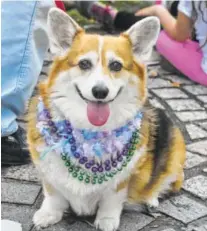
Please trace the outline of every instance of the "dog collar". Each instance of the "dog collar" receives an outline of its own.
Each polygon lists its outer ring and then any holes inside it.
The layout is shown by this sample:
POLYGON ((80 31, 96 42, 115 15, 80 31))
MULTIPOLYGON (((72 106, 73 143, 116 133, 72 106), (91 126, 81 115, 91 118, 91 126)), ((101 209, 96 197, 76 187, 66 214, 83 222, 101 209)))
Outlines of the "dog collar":
POLYGON ((69 120, 53 121, 49 111, 45 106, 41 98, 40 97, 37 109, 37 127, 45 141, 47 148, 41 155, 42 158, 52 150, 59 154, 67 167, 70 175, 82 182, 95 184, 98 183, 100 184, 107 181, 123 169, 131 159, 134 154, 136 147, 139 142, 139 132, 141 125, 143 115, 141 112, 137 112, 133 119, 129 121, 124 125, 111 131, 96 131, 88 129, 78 129, 73 127, 69 120))

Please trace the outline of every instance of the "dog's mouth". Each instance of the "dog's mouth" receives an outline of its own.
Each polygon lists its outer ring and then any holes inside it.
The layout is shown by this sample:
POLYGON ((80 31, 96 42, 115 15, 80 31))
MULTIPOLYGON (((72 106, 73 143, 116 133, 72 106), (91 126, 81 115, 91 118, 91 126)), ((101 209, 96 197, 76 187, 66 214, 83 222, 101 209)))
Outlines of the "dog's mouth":
POLYGON ((82 92, 81 91, 77 85, 75 83, 75 88, 78 94, 82 99, 88 103, 89 102, 101 104, 105 104, 113 102, 120 94, 123 89, 123 87, 120 87, 115 97, 114 98, 107 101, 101 100, 96 100, 98 101, 94 100, 90 100, 83 96, 82 92))
POLYGON ((114 98, 110 100, 106 101, 102 101, 100 100, 96 101, 92 101, 83 96, 82 92, 80 90, 76 84, 75 87, 75 88, 78 94, 87 104, 87 116, 90 123, 95 126, 102 126, 106 123, 108 119, 110 114, 110 110, 109 103, 114 101, 121 92, 122 90, 122 86, 119 90, 114 98))

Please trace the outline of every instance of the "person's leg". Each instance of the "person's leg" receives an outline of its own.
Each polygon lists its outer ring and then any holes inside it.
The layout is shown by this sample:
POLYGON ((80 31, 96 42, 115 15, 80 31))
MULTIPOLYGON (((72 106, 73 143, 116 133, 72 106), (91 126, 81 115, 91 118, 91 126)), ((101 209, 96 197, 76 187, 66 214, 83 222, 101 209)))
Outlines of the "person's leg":
POLYGON ((17 116, 24 113, 27 105, 27 102, 30 97, 35 86, 42 67, 43 61, 48 45, 48 40, 46 32, 46 20, 48 11, 51 6, 53 6, 53 2, 21 1, 2 1, 2 36, 1 40, 2 50, 2 65, 1 100, 2 104, 1 113, 1 126, 2 146, 2 156, 3 162, 5 156, 10 156, 8 161, 12 163, 12 155, 15 156, 14 162, 24 162, 25 160, 23 154, 27 153, 25 146, 25 142, 22 136, 24 132, 22 129, 19 133, 18 125, 16 121, 17 116), (13 140, 10 138, 14 133, 13 140))
POLYGON ((201 67, 202 54, 199 48, 199 44, 193 41, 189 40, 183 43, 179 42, 178 42, 172 39, 163 31, 162 31, 159 36, 156 46, 158 52, 163 56, 176 68, 182 73, 189 78, 194 81, 203 85, 207 86, 207 74, 205 74, 201 67))

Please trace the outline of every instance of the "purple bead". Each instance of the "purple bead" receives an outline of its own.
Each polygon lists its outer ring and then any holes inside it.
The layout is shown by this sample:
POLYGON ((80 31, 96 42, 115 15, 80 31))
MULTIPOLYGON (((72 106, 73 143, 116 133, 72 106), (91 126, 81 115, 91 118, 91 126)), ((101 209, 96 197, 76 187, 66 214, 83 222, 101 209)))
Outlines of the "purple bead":
POLYGON ((107 137, 108 136, 108 132, 103 131, 105 132, 101 133, 103 134, 103 137, 107 137))
POLYGON ((86 163, 87 160, 88 162, 88 158, 84 156, 82 157, 86 163))
POLYGON ((103 170, 104 170, 102 166, 99 166, 98 169, 99 172, 103 172, 103 170))
POLYGON ((58 131, 57 130, 57 128, 56 127, 52 127, 51 131, 54 132, 58 131))
POLYGON ((82 158, 80 160, 79 158, 79 163, 82 164, 86 163, 85 162, 82 158))
POLYGON ((97 139, 98 137, 98 133, 94 133, 94 139, 97 139))
POLYGON ((89 162, 85 164, 85 167, 88 169, 92 168, 91 167, 90 163, 89 162))
POLYGON ((108 171, 112 170, 111 169, 111 167, 112 166, 109 165, 105 166, 105 170, 108 171))
POLYGON ((57 133, 57 137, 60 137, 58 138, 62 137, 60 133, 57 133))
POLYGON ((123 157, 121 156, 116 159, 120 162, 123 160, 123 157))
POLYGON ((43 112, 48 119, 52 118, 51 117, 49 112, 45 109, 44 108, 44 112, 43 112))
POLYGON ((89 162, 92 167, 95 163, 95 161, 94 160, 90 160, 89 162))
POLYGON ((67 128, 67 131, 70 135, 72 133, 72 129, 71 128, 67 128))
POLYGON ((80 154, 77 152, 75 152, 74 155, 74 157, 78 159, 79 157, 80 159, 80 154))
POLYGON ((106 165, 110 165, 110 160, 107 160, 103 163, 106 165))
POLYGON ((70 122, 67 120, 66 119, 65 123, 67 126, 71 126, 70 122))
POLYGON ((98 170, 96 167, 92 167, 92 172, 96 173, 98 170))
POLYGON ((112 161, 112 166, 115 167, 117 167, 117 162, 115 160, 113 163, 112 161))
POLYGON ((128 124, 128 125, 132 125, 133 123, 131 120, 128 124))
POLYGON ((102 133, 101 132, 97 134, 97 138, 99 139, 103 138, 102 133))
POLYGON ((126 146, 127 149, 131 147, 131 144, 129 143, 127 143, 126 146))
POLYGON ((75 140, 74 138, 70 138, 69 141, 70 144, 72 144, 76 141, 75 140))
POLYGON ((68 138, 68 135, 66 135, 62 136, 66 139, 68 138))
POLYGON ((112 156, 111 157, 111 162, 116 161, 116 158, 112 156))
POLYGON ((54 124, 54 122, 50 120, 49 119, 48 124, 49 126, 53 126, 54 124))
POLYGON ((129 152, 125 149, 123 149, 122 153, 125 157, 127 154, 129 152))
POLYGON ((74 145, 71 146, 71 151, 74 151, 72 152, 76 151, 76 146, 74 145))
POLYGON ((83 163, 87 162, 88 158, 87 160, 87 157, 81 157, 79 161, 80 164, 85 164, 83 163))
POLYGON ((122 156, 122 153, 118 151, 117 153, 117 157, 122 156))

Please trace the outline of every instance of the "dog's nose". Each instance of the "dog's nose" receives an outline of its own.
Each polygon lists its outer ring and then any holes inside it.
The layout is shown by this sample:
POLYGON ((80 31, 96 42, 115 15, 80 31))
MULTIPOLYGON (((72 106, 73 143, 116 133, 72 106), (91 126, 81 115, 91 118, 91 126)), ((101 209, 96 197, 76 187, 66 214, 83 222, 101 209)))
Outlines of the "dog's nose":
POLYGON ((107 96, 109 92, 109 89, 107 87, 99 85, 96 86, 95 85, 92 89, 92 92, 93 96, 97 99, 105 99, 107 96))

